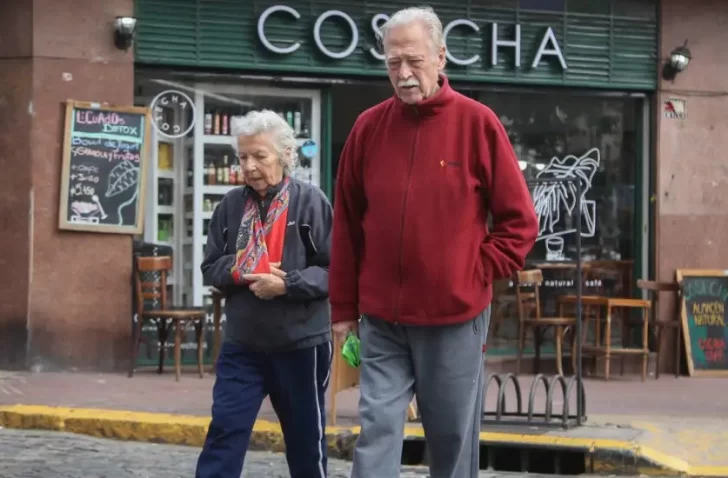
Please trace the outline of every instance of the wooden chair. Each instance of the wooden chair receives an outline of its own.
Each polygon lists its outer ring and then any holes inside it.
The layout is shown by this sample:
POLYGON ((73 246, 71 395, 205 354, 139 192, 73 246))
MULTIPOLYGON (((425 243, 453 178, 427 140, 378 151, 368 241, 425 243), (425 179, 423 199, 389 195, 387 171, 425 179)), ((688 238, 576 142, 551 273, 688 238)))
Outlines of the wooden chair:
POLYGON ((656 353, 655 379, 659 379, 660 371, 660 361, 663 333, 667 329, 676 329, 675 346, 675 376, 679 378, 681 369, 682 322, 681 322, 679 302, 681 293, 680 286, 677 282, 660 282, 641 279, 637 281, 637 287, 642 290, 648 291, 652 305, 652 316, 650 321, 655 330, 656 345, 655 349, 656 353), (674 308, 674 316, 663 320, 659 318, 660 313, 659 306, 659 296, 661 292, 667 292, 675 294, 676 304, 674 308))
POLYGON ((499 336, 501 326, 507 318, 506 312, 510 310, 510 308, 516 304, 516 296, 509 290, 511 286, 511 278, 496 280, 493 285, 493 292, 492 309, 490 324, 490 330, 488 334, 489 340, 496 340, 499 336))
POLYGON ((525 347, 526 329, 531 328, 533 332, 536 357, 536 367, 540 357, 540 329, 552 327, 554 329, 556 352, 556 362, 558 374, 563 376, 563 363, 562 350, 563 336, 567 327, 575 325, 577 319, 564 317, 542 317, 539 295, 540 285, 543 281, 543 272, 539 269, 517 272, 515 277, 516 293, 516 302, 519 320, 519 337, 517 361, 517 374, 520 374, 522 354, 525 347))
POLYGON ((167 275, 172 266, 172 258, 168 256, 158 256, 154 257, 136 257, 136 270, 135 285, 137 300, 137 321, 134 328, 131 351, 129 377, 133 376, 136 366, 136 359, 142 339, 142 330, 145 323, 151 321, 156 323, 159 334, 159 364, 158 373, 162 373, 165 356, 165 349, 169 322, 175 325, 175 333, 174 358, 175 362, 176 380, 179 381, 181 373, 181 347, 185 326, 190 322, 194 323, 196 332, 198 359, 198 369, 200 377, 204 376, 203 362, 204 342, 204 330, 206 315, 204 309, 199 308, 176 307, 168 305, 167 296, 167 275), (153 308, 145 308, 145 300, 152 300, 160 306, 153 308), (155 276, 154 280, 147 280, 149 275, 155 276))

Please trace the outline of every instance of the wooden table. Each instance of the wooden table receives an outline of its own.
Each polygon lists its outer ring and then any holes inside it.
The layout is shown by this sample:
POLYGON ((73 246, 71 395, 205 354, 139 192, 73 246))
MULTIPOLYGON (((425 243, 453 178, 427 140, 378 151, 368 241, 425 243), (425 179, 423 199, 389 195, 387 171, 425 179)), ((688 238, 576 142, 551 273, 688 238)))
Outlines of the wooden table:
MULTIPOLYGON (((592 307, 596 307, 594 345, 582 344, 582 353, 594 356, 604 356, 604 374, 605 380, 609 380, 610 366, 610 360, 612 356, 621 356, 623 360, 625 356, 642 355, 642 381, 646 380, 649 351, 648 343, 649 321, 651 302, 647 300, 627 298, 618 298, 598 296, 582 296, 582 305, 587 311, 592 307), (622 318, 622 347, 614 350, 611 343, 612 317, 612 311, 617 308, 632 309, 642 309, 642 347, 636 348, 629 348, 624 346, 625 334, 624 318, 622 318), (604 344, 601 339, 601 308, 606 309, 604 344)), ((568 304, 575 305, 578 298, 574 295, 559 296, 559 313, 563 316, 563 307, 568 304)), ((575 365, 576 357, 575 348, 576 332, 572 349, 572 361, 575 365)), ((590 317, 588 313, 582 315, 588 321, 590 317)))

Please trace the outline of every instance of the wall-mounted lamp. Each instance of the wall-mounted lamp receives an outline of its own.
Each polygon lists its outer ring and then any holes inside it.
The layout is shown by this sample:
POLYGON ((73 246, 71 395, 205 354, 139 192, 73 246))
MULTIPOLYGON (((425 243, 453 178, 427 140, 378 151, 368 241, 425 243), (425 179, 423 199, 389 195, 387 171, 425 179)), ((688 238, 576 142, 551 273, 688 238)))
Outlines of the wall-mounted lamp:
POLYGON ((669 59, 665 64, 663 70, 663 78, 672 82, 678 74, 686 69, 691 60, 691 53, 687 46, 687 38, 683 45, 674 49, 671 53, 669 59))
POLYGON ((127 16, 117 16, 114 23, 114 43, 117 48, 125 51, 129 49, 133 43, 136 28, 137 20, 136 18, 127 16))

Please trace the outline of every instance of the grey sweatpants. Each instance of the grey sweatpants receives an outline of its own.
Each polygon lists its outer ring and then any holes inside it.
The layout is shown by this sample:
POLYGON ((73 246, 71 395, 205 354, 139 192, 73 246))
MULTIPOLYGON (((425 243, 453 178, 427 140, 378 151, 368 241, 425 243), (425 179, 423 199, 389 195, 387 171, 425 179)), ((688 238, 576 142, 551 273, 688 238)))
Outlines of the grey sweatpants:
POLYGON ((431 478, 478 478, 479 438, 484 379, 483 347, 486 341, 490 311, 488 307, 473 320, 458 325, 429 327, 396 325, 377 318, 365 317, 360 321, 361 357, 360 398, 359 409, 362 429, 354 451, 352 478, 399 478, 404 428, 407 407, 415 393, 426 439, 431 478))

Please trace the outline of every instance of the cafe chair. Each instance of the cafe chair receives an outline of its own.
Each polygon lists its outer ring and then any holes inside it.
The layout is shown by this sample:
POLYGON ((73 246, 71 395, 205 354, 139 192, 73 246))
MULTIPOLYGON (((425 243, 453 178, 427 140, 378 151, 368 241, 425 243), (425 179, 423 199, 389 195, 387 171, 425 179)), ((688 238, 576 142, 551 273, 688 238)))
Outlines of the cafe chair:
POLYGON ((526 332, 529 328, 533 333, 535 354, 534 373, 538 373, 537 369, 540 359, 541 334, 543 329, 553 328, 556 352, 556 363, 558 374, 563 376, 563 353, 562 348, 563 338, 567 328, 575 325, 577 319, 565 317, 541 317, 540 286, 543 282, 543 272, 539 269, 530 270, 520 271, 515 274, 516 300, 519 322, 519 335, 516 372, 520 375, 522 355, 525 345, 526 332))
POLYGON ((515 306, 516 300, 515 294, 510 291, 511 285, 511 278, 498 280, 493 283, 493 295, 491 311, 490 329, 488 335, 489 340, 495 341, 502 336, 500 334, 502 323, 507 322, 508 314, 515 306))
POLYGON ((204 357, 204 334, 206 314, 203 308, 176 307, 169 304, 167 298, 167 276, 172 267, 172 258, 168 256, 158 256, 154 257, 136 257, 136 264, 135 285, 137 300, 137 319, 134 325, 130 362, 129 377, 133 376, 142 336, 143 326, 148 322, 154 322, 158 328, 159 346, 159 360, 158 373, 162 373, 165 356, 166 343, 169 329, 169 325, 174 325, 175 331, 174 356, 176 380, 179 381, 181 373, 181 347, 185 328, 190 322, 194 324, 196 334, 198 362, 198 371, 201 379, 204 375, 203 363, 204 357), (152 307, 144 307, 147 301, 152 301, 152 307))
POLYGON ((680 301, 681 297, 681 290, 680 285, 676 282, 660 282, 640 279, 637 282, 637 288, 648 292, 652 304, 651 311, 651 324, 654 328, 656 341, 655 346, 656 355, 655 378, 659 380, 660 370, 660 361, 663 338, 663 333, 668 329, 675 329, 675 339, 674 343, 675 351, 675 376, 679 378, 681 369, 681 360, 682 326, 680 301), (664 319, 660 317, 659 301, 660 293, 669 293, 674 294, 675 305, 672 309, 672 316, 664 319))

